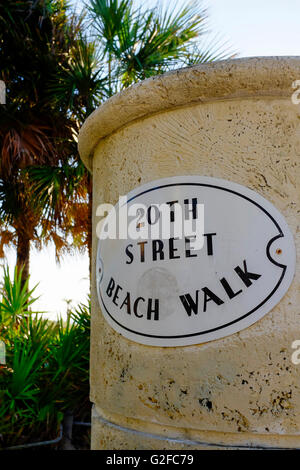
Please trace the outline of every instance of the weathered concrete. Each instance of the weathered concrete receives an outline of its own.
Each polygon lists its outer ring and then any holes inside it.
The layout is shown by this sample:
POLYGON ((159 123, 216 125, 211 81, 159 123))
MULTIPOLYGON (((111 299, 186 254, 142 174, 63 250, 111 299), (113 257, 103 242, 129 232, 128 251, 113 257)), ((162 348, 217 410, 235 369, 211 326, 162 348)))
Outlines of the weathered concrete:
MULTIPOLYGON (((111 99, 91 115, 80 132, 79 147, 83 160, 93 171, 94 197, 94 228, 97 222, 95 207, 102 202, 116 203, 119 196, 146 182, 168 176, 197 174, 222 178, 236 182, 255 190, 275 205, 285 217, 294 235, 299 257, 300 105, 291 104, 292 82, 300 77, 300 58, 256 58, 231 61, 179 70, 138 84, 111 99)), ((294 280, 288 292, 274 309, 254 325, 228 337, 195 346, 164 348, 144 346, 130 341, 113 331, 104 319, 99 309, 95 286, 95 265, 93 270, 91 368, 91 398, 97 413, 120 428, 111 426, 95 416, 93 428, 92 448, 130 449, 135 448, 202 448, 194 442, 224 443, 230 445, 263 445, 300 447, 300 367, 291 363, 291 343, 300 337, 300 280, 298 263, 294 280), (157 440, 149 435, 160 436, 157 440)), ((97 240, 94 236, 93 257, 95 262, 97 240)))

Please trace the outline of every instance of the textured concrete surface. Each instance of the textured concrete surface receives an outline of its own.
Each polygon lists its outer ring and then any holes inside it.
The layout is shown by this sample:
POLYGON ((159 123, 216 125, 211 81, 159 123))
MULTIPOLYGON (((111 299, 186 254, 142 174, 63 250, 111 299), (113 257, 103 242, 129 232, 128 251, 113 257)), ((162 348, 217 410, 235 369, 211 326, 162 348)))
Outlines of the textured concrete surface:
POLYGON ((79 150, 82 158, 87 166, 92 170, 92 163, 95 147, 100 140, 126 125, 137 120, 153 114, 183 106, 239 97, 278 96, 288 97, 292 92, 291 85, 292 81, 299 79, 300 73, 299 57, 259 57, 261 58, 239 59, 219 62, 177 70, 138 83, 110 99, 92 113, 81 128, 79 138, 79 150))
MULTIPOLYGON (((88 119, 81 132, 79 144, 82 157, 87 165, 92 165, 94 182, 94 228, 98 221, 95 210, 98 204, 104 202, 116 203, 119 196, 144 183, 161 177, 196 174, 224 178, 244 185, 258 192, 276 206, 285 217, 294 236, 299 258, 300 130, 300 105, 291 104, 292 82, 300 77, 300 58, 269 58, 232 61, 180 70, 135 86, 103 105, 88 119)), ((300 447, 300 367, 291 362, 291 343, 300 337, 300 279, 298 262, 294 280, 288 292, 274 309, 254 325, 228 337, 195 346, 166 348, 144 346, 130 341, 113 331, 104 319, 99 309, 95 286, 95 265, 93 274, 91 364, 91 398, 99 415, 122 429, 114 428, 94 417, 92 448, 177 448, 190 448, 188 444, 170 443, 127 431, 125 428, 161 436, 208 442, 250 443, 300 447)), ((94 236, 93 249, 95 262, 97 241, 94 236)))
POLYGON ((252 433, 245 432, 237 433, 228 433, 208 431, 203 431, 150 424, 146 422, 129 419, 123 416, 109 416, 109 421, 105 415, 101 409, 101 417, 94 409, 92 420, 93 431, 92 436, 92 448, 99 449, 119 450, 123 449, 140 450, 148 449, 155 450, 231 450, 254 449, 292 449, 299 448, 299 437, 285 434, 283 439, 280 435, 252 433))

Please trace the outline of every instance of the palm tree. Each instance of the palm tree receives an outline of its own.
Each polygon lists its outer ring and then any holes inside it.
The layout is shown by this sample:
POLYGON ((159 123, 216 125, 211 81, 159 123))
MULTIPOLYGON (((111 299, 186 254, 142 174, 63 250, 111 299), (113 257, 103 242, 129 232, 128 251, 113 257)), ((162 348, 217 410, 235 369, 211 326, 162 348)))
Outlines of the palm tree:
MULTIPOLYGON (((55 104, 47 99, 47 82, 68 59, 69 51, 79 31, 80 23, 68 19, 65 0, 38 0, 34 2, 27 0, 19 2, 8 0, 0 5, 0 78, 5 81, 7 90, 7 105, 0 107, 0 206, 1 238, 0 247, 3 255, 3 244, 14 243, 17 247, 17 266, 22 269, 23 282, 28 275, 29 267, 30 244, 33 240, 40 247, 40 235, 47 229, 47 237, 52 236, 58 250, 67 245, 67 238, 56 220, 45 219, 43 206, 32 200, 27 169, 32 166, 41 165, 45 167, 61 167, 68 159, 68 167, 72 165, 72 161, 78 157, 74 136, 77 124, 68 113, 68 108, 55 104)), ((65 196, 60 198, 60 212, 69 215, 63 219, 68 224, 66 232, 71 233, 76 214, 71 210, 70 198, 63 209, 62 203, 67 200, 65 196)))
MULTIPOLYGON (((55 222, 58 226, 63 227, 64 233, 72 234, 72 241, 78 239, 77 247, 87 246, 89 255, 91 272, 92 224, 92 179, 90 173, 86 170, 77 154, 76 156, 65 165, 55 166, 33 166, 27 169, 27 173, 31 182, 31 191, 33 203, 44 208, 43 214, 46 220, 55 222), (73 210, 73 225, 69 224, 69 215, 73 210)), ((107 79, 103 74, 101 63, 95 43, 86 39, 80 34, 70 50, 68 63, 62 65, 50 79, 47 90, 47 100, 55 107, 59 106, 68 109, 77 125, 78 130, 90 113, 107 97, 107 79)))
POLYGON ((99 44, 99 48, 102 58, 102 62, 106 64, 109 96, 116 92, 140 80, 177 68, 193 63, 206 62, 222 59, 233 55, 219 44, 206 44, 205 37, 207 31, 207 12, 202 6, 202 1, 188 2, 185 6, 176 9, 173 4, 166 9, 158 3, 153 9, 135 8, 135 3, 131 0, 90 0, 87 5, 91 28, 91 34, 99 44))

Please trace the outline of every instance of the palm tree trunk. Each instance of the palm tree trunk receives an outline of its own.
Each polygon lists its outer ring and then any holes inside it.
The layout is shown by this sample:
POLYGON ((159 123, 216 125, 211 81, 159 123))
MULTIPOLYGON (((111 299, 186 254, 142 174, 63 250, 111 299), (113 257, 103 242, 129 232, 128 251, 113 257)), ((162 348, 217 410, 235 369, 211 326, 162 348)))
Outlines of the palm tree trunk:
POLYGON ((17 232, 17 266, 18 270, 22 269, 23 267, 22 278, 22 283, 23 285, 27 278, 28 280, 29 274, 30 252, 30 238, 23 232, 17 232))

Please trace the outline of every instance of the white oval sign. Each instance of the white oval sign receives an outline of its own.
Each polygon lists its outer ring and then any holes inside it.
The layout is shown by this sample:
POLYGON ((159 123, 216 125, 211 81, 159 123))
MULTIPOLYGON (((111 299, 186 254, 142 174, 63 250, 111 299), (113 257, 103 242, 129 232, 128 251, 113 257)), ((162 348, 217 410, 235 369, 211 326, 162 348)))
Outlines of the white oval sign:
POLYGON ((117 204, 103 224, 97 252, 97 290, 102 313, 111 326, 128 339, 147 345, 172 347, 202 343, 232 334, 249 326, 260 319, 276 305, 286 292, 292 281, 295 269, 295 248, 292 235, 284 218, 272 204, 255 192, 241 185, 220 179, 198 176, 179 176, 154 181, 133 190, 117 204))

